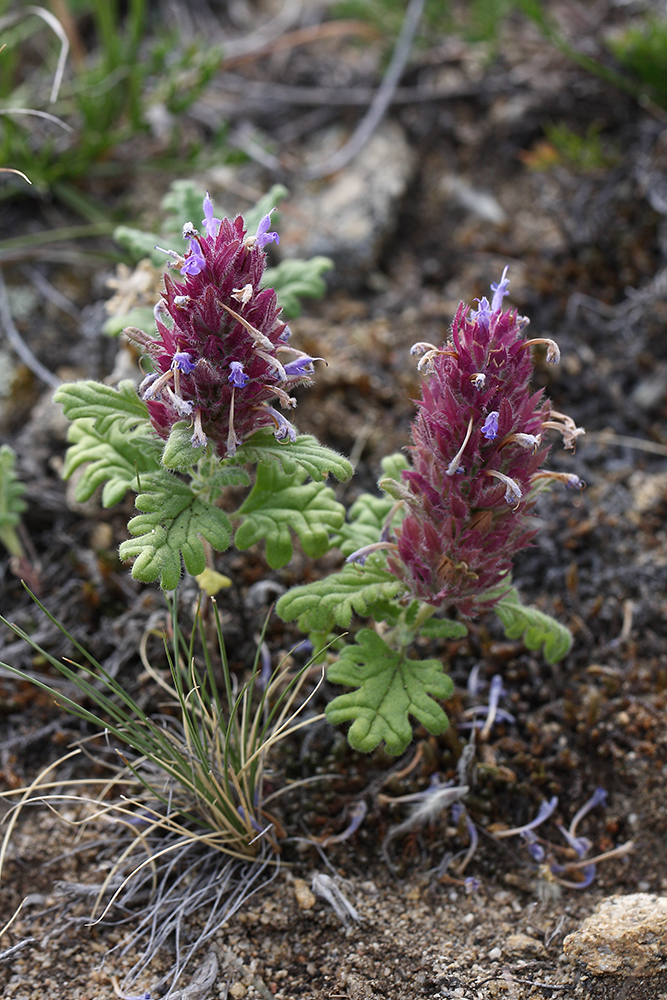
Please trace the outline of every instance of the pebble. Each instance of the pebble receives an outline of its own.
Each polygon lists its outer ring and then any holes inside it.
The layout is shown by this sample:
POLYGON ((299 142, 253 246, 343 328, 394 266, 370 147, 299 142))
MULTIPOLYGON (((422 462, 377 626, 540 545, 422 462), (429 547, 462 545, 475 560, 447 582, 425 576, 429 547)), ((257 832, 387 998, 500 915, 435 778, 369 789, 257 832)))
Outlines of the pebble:
POLYGON ((601 901, 592 915, 587 918, 578 929, 566 937, 563 944, 564 953, 570 960, 583 964, 591 974, 650 975, 663 971, 667 963, 667 897, 644 893, 609 897, 601 901))
POLYGON ((511 955, 529 954, 535 956, 545 954, 545 949, 542 943, 533 937, 525 933, 519 932, 508 936, 503 946, 503 951, 511 955))
POLYGON ((294 891, 297 904, 300 909, 305 910, 309 910, 313 908, 316 902, 316 898, 305 880, 298 878, 294 878, 294 891))

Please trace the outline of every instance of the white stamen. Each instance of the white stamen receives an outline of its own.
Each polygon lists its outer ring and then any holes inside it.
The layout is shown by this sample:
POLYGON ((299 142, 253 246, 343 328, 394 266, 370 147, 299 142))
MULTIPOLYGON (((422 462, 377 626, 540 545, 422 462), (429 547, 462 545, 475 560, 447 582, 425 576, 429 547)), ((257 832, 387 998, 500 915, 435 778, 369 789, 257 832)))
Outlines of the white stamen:
POLYGON ((473 418, 471 417, 469 421, 468 428, 463 443, 461 447, 450 463, 446 471, 447 476, 451 476, 455 475, 458 469, 462 455, 464 451, 472 432, 473 424, 473 418))
POLYGON ((242 325, 255 339, 254 348, 259 344, 265 349, 273 351, 274 345, 271 340, 253 326, 239 314, 223 302, 218 299, 218 304, 242 325))

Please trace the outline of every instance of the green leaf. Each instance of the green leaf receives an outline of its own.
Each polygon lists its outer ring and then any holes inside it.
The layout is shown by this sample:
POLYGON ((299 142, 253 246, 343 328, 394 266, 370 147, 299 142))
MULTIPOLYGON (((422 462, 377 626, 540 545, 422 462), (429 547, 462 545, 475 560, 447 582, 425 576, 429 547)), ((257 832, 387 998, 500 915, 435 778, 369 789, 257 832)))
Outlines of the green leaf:
POLYGON ((193 433, 191 424, 186 421, 178 421, 172 427, 161 457, 161 463, 167 469, 186 472, 194 466, 202 457, 207 446, 193 447, 192 440, 193 433))
POLYGON ((140 425, 133 433, 125 434, 115 425, 111 424, 104 435, 100 433, 93 419, 77 419, 68 430, 68 438, 72 445, 68 448, 61 475, 63 479, 68 479, 77 468, 86 463, 86 467, 76 487, 75 498, 79 503, 88 500, 100 485, 105 484, 102 493, 102 505, 107 508, 119 503, 129 489, 138 490, 137 474, 159 470, 160 442, 151 431, 140 425))
POLYGON ((336 697, 326 707, 327 720, 335 725, 352 720, 347 739, 353 748, 362 752, 371 752, 384 739, 388 753, 397 755, 402 753, 411 741, 413 731, 408 716, 413 716, 432 734, 437 735, 445 731, 449 724, 445 711, 431 696, 444 699, 452 696, 454 689, 452 681, 444 672, 440 660, 413 660, 392 649, 371 629, 363 629, 357 634, 355 644, 344 649, 339 660, 327 669, 327 678, 330 682, 354 687, 354 691, 336 697))
POLYGON ((83 418, 93 419, 99 433, 104 436, 109 427, 113 424, 126 433, 143 424, 150 427, 147 405, 140 399, 131 380, 122 380, 116 388, 91 380, 83 380, 78 382, 62 384, 54 393, 54 400, 62 404, 66 417, 72 421, 83 418))
POLYGON ((333 539, 333 544, 340 548, 346 557, 366 546, 378 542, 386 519, 394 504, 394 500, 365 493, 360 495, 348 511, 348 520, 333 539))
POLYGON ((153 330, 155 326, 155 319, 153 309, 145 306, 137 306, 124 315, 114 315, 109 317, 104 323, 102 328, 103 332, 106 336, 115 337, 120 335, 126 327, 131 326, 143 330, 153 330))
POLYGON ((219 551, 223 551, 228 547, 231 536, 231 522, 223 511, 195 494, 190 487, 165 471, 161 471, 141 477, 144 491, 136 497, 136 506, 142 513, 131 519, 127 528, 136 537, 123 542, 120 547, 120 556, 122 560, 135 559, 131 575, 142 582, 149 583, 159 578, 163 590, 175 590, 181 576, 181 556, 188 572, 193 576, 202 573, 206 564, 204 547, 200 535, 219 551))
POLYGON ((162 241, 157 234, 143 231, 132 227, 124 226, 117 226, 113 232, 113 239, 125 249, 135 263, 144 258, 149 258, 152 264, 157 267, 163 266, 167 258, 164 253, 155 249, 156 245, 162 241))
POLYGON ((302 311, 301 298, 321 298, 326 293, 326 283, 321 276, 334 267, 333 261, 327 257, 317 256, 307 260, 294 258, 282 260, 276 267, 265 270, 261 283, 262 288, 274 288, 284 315, 288 320, 297 317, 302 311))
POLYGON ((353 469, 350 463, 345 457, 334 451, 319 444, 315 438, 309 435, 299 435, 294 442, 279 442, 270 430, 259 430, 237 450, 236 459, 239 463, 268 464, 278 462, 287 475, 291 475, 300 467, 315 481, 322 482, 331 473, 340 481, 346 481, 352 477, 353 469))
POLYGON ((382 599, 391 600, 404 590, 404 584, 379 565, 375 559, 369 558, 364 567, 355 563, 345 565, 339 573, 332 574, 315 582, 293 588, 281 597, 276 606, 277 614, 286 621, 296 620, 302 632, 330 632, 336 624, 344 629, 349 626, 354 612, 360 615, 368 615, 377 601, 382 599))
POLYGON ((307 474, 300 468, 290 475, 285 474, 278 465, 259 465, 253 489, 237 513, 244 518, 236 533, 234 545, 242 551, 259 541, 266 540, 266 560, 274 570, 289 563, 293 553, 291 531, 297 534, 307 555, 315 559, 330 549, 330 532, 340 527, 345 517, 345 509, 335 498, 333 490, 319 482, 302 483, 307 474))
POLYGON ((402 482, 402 471, 409 469, 410 465, 405 456, 401 452, 388 455, 382 460, 381 465, 384 474, 382 478, 388 478, 400 483, 402 482))
POLYGON ((27 506, 23 498, 26 486, 17 478, 15 469, 16 453, 7 445, 1 445, 0 450, 0 540, 10 554, 20 558, 23 554, 23 548, 15 529, 19 525, 21 514, 25 511, 27 506))
POLYGON ((533 607, 523 605, 516 589, 512 588, 493 608, 502 622, 506 636, 510 639, 522 638, 526 647, 531 650, 539 650, 542 646, 546 662, 553 663, 564 657, 570 649, 572 642, 572 637, 568 629, 547 614, 533 607))
POLYGON ((457 639, 465 637, 468 633, 468 630, 464 623, 450 619, 438 618, 430 618, 419 627, 419 634, 430 639, 457 639))

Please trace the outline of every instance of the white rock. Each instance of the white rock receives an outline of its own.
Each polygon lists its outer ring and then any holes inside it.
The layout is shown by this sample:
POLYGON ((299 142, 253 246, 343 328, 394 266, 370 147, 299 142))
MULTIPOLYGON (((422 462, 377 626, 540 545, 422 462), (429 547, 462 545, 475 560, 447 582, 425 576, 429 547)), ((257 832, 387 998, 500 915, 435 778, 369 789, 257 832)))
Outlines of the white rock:
POLYGON ((569 959, 585 965, 591 974, 649 975, 663 971, 667 966, 667 897, 643 893, 621 896, 613 896, 601 901, 592 915, 585 920, 580 928, 565 938, 562 949, 569 959))

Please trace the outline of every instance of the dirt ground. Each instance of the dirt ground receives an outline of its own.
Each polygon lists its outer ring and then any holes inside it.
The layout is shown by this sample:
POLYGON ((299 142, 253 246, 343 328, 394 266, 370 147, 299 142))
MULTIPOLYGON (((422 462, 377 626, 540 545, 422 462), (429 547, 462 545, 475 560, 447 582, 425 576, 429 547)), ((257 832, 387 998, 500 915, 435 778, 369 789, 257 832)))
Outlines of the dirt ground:
MULTIPOLYGON (((325 850, 288 840, 279 874, 214 935, 170 996, 190 1000, 229 996, 283 1000, 590 997, 656 1000, 667 994, 664 965, 637 976, 595 975, 563 955, 563 941, 606 896, 639 892, 667 894, 667 645, 667 337, 667 201, 663 200, 667 154, 665 111, 641 105, 551 49, 534 28, 519 19, 508 22, 498 58, 485 62, 463 41, 420 52, 403 85, 422 86, 430 74, 452 82, 452 97, 394 104, 388 113, 414 155, 414 167, 367 270, 334 281, 329 295, 291 323, 295 344, 328 361, 314 392, 300 396, 298 426, 358 460, 357 477, 339 493, 346 504, 376 481, 382 456, 405 446, 418 385, 409 345, 443 337, 460 299, 472 303, 510 265, 511 303, 531 319, 531 335, 553 337, 562 351, 560 367, 538 365, 537 384, 546 386, 554 406, 586 429, 574 456, 554 446, 549 466, 583 477, 588 487, 580 497, 554 490, 539 501, 540 531, 533 547, 517 556, 514 579, 523 597, 570 626, 575 644, 565 660, 553 666, 503 636, 492 616, 473 623, 469 637, 445 649, 457 693, 449 706, 453 734, 435 740, 419 730, 404 759, 356 755, 333 730, 316 729, 291 778, 335 772, 325 794, 296 794, 281 816, 292 838, 341 832, 348 803, 364 797, 369 813, 356 835, 325 850), (500 725, 479 749, 470 806, 483 836, 466 873, 479 881, 473 893, 436 872, 445 852, 460 849, 457 830, 442 816, 419 831, 391 840, 390 865, 381 846, 391 826, 406 816, 383 799, 424 789, 432 773, 455 776, 468 676, 476 664, 486 679, 501 672, 515 723, 500 725), (596 855, 633 840, 632 853, 600 863, 593 886, 580 890, 555 887, 517 839, 495 840, 488 827, 526 823, 543 799, 559 796, 555 819, 565 825, 597 786, 608 790, 608 804, 581 823, 596 855), (587 167, 544 145, 544 125, 556 120, 583 135, 592 123, 599 132, 605 163, 587 167), (360 919, 341 920, 324 898, 310 898, 308 887, 315 872, 333 875, 360 919), (198 987, 193 977, 211 950, 221 966, 213 983, 198 987)), ((57 474, 65 446, 63 421, 38 380, 19 365, 3 398, 0 432, 16 451, 29 505, 24 522, 34 580, 45 603, 89 649, 149 703, 154 694, 138 659, 138 640, 163 605, 154 589, 136 586, 116 557, 129 510, 77 505, 57 474)), ((118 988, 133 956, 104 955, 123 939, 123 928, 78 925, 60 935, 49 910, 57 881, 94 881, 101 829, 90 830, 74 852, 72 830, 46 809, 34 808, 25 816, 10 845, 0 890, 0 922, 6 921, 26 895, 31 901, 2 942, 3 948, 31 939, 0 963, 2 1000, 105 1000, 114 996, 164 995, 153 987, 171 958, 161 954, 126 995, 118 988)), ((43 364, 62 377, 107 377, 119 347, 100 334, 110 263, 22 257, 17 251, 3 267, 17 326, 43 364), (70 300, 71 310, 44 297, 36 275, 70 300)), ((18 787, 87 733, 85 725, 63 715, 50 699, 0 674, 0 764, 3 787, 18 787)), ((216 566, 236 583, 220 597, 231 661, 247 665, 265 608, 253 586, 266 579, 284 588, 321 572, 300 555, 284 570, 273 573, 255 551, 219 556, 216 566)), ((35 611, 2 551, 1 613, 32 630, 54 655, 67 655, 67 643, 35 611)), ((284 60, 281 79, 301 83, 307 68, 323 83, 341 60, 355 76, 355 53, 321 41, 322 50, 284 60)), ((17 199, 4 208, 12 232, 34 231, 68 217, 61 206, 17 199)), ((0 638, 0 660, 37 671, 42 664, 7 634, 0 638)), ((253 162, 235 168, 234 185, 266 189, 275 178, 253 162)), ((268 637, 273 651, 289 648, 297 636, 273 620, 268 637)), ((307 133, 296 140, 290 155, 305 160, 320 139, 307 133)), ((582 5, 586 20, 620 16, 615 5, 582 5)), ((266 83, 277 68, 271 63, 253 65, 246 74, 266 83)), ((335 124, 349 129, 356 119, 338 110, 335 124)))

